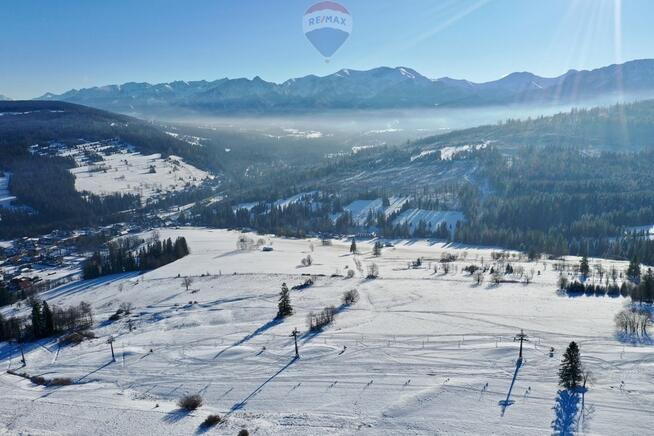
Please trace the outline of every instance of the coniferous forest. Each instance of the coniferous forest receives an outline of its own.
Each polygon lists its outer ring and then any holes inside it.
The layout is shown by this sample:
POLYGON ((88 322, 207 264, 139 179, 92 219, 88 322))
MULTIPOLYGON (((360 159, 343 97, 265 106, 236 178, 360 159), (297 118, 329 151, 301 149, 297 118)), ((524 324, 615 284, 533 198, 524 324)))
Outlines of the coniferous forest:
POLYGON ((174 242, 169 238, 163 241, 158 239, 148 243, 138 239, 124 238, 109 243, 105 252, 96 252, 88 259, 84 263, 82 267, 83 276, 86 280, 106 275, 127 272, 152 270, 175 261, 189 254, 190 250, 184 237, 178 237, 174 242))

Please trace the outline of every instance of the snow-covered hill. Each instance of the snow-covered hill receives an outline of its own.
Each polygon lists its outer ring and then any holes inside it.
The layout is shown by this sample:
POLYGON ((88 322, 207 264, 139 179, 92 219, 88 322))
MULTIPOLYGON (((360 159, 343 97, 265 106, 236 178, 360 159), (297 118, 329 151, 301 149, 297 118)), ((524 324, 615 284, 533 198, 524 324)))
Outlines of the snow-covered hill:
POLYGON ((32 146, 31 153, 69 157, 74 158, 78 166, 70 171, 75 175, 75 187, 79 192, 86 191, 98 195, 104 195, 116 193, 128 193, 140 195, 144 200, 167 192, 182 190, 191 186, 196 186, 211 177, 208 173, 184 162, 182 158, 172 155, 163 159, 160 153, 145 156, 129 145, 117 140, 107 140, 73 145, 54 143, 32 146))
MULTIPOLYGON (((205 431, 199 426, 209 413, 218 413, 226 420, 211 432, 234 435, 243 427, 255 435, 418 434, 536 435, 549 434, 648 434, 654 408, 653 363, 650 342, 621 342, 615 333, 613 318, 628 300, 608 297, 563 297, 556 294, 558 274, 552 261, 529 262, 510 255, 509 262, 535 274, 532 283, 475 284, 462 267, 491 262, 491 250, 395 240, 395 248, 385 248, 379 258, 371 256, 371 244, 359 241, 360 255, 350 256, 348 240, 324 247, 317 241, 264 237, 264 243, 273 247, 273 252, 236 250, 237 232, 201 229, 160 230, 161 237, 185 235, 193 254, 143 276, 128 274, 66 285, 41 296, 51 304, 67 305, 87 300, 94 306, 96 340, 59 348, 52 340, 26 346, 27 367, 19 369, 19 352, 14 344, 0 344, 0 365, 48 378, 70 377, 78 383, 71 386, 44 388, 10 374, 0 374, 0 434, 197 434, 205 431), (557 372, 563 350, 572 339, 580 344, 583 364, 594 373, 595 382, 579 401, 558 395, 557 372), (282 322, 273 322, 281 283, 295 285, 305 280, 304 274, 313 274, 317 283, 307 289, 290 291, 294 314, 282 322), (334 323, 319 333, 307 333, 306 315, 332 305, 338 308, 334 323), (187 393, 200 393, 206 405, 189 414, 179 411, 174 402, 187 393), (523 329, 529 336, 522 366, 517 367, 518 344, 512 338, 523 329), (122 302, 134 305, 130 320, 106 321, 122 302), (356 264, 364 270, 374 262, 380 267, 380 279, 365 281, 356 264), (361 300, 351 307, 341 306, 343 292, 357 288, 361 300), (445 275, 440 258, 446 253, 459 256, 445 275), (292 329, 298 328, 301 359, 294 359, 292 329), (116 362, 111 361, 108 337, 115 337, 116 362), (410 268, 406 265, 420 256, 423 260, 421 268, 410 268), (312 255, 313 265, 300 268, 300 259, 312 255), (182 283, 185 275, 194 279, 188 292, 182 283), (357 271, 353 279, 342 277, 348 268, 357 271)), ((626 264, 601 261, 607 270, 611 263, 624 270, 626 264)), ((13 309, 26 314, 27 308, 13 309)))

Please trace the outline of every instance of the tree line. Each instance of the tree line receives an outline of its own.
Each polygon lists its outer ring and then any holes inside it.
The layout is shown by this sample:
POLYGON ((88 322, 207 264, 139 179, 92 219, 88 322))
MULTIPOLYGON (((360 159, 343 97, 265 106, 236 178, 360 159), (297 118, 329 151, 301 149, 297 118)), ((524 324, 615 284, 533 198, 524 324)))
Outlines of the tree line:
POLYGON ((96 251, 92 256, 83 262, 82 269, 84 279, 91 279, 106 275, 134 271, 143 271, 155 269, 184 257, 190 253, 185 237, 178 237, 174 242, 169 238, 163 241, 156 239, 136 250, 134 245, 140 241, 129 238, 122 238, 107 244, 107 250, 103 252, 96 251))
POLYGON ((93 312, 91 307, 88 303, 82 302, 78 305, 69 307, 49 306, 47 302, 34 299, 31 303, 31 315, 27 317, 13 317, 5 319, 0 313, 0 341, 26 341, 50 337, 56 334, 89 329, 93 323, 93 312))

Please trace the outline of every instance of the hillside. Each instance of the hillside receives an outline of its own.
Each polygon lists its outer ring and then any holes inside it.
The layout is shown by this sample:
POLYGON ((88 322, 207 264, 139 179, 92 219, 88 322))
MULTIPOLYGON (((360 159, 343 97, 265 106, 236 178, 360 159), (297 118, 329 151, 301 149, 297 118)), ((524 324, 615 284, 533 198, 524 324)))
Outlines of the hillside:
POLYGON ((571 104, 586 104, 590 102, 631 100, 654 96, 654 60, 644 59, 587 71, 572 70, 553 78, 544 78, 528 72, 516 72, 494 81, 479 83, 448 78, 431 79, 410 68, 402 67, 380 67, 365 71, 345 69, 323 77, 313 75, 290 79, 282 83, 267 82, 259 77, 186 82, 182 81, 156 84, 131 82, 123 84, 71 90, 60 95, 46 94, 38 98, 44 100, 62 100, 125 113, 166 114, 193 112, 220 114, 239 112, 274 113, 353 109, 423 108, 446 107, 479 107, 497 105, 533 104, 546 105, 571 104))
MULTIPOLYGON (((349 241, 335 241, 331 247, 301 239, 265 238, 275 251, 235 251, 238 233, 203 229, 185 229, 177 231, 161 230, 162 237, 184 234, 193 254, 143 276, 125 275, 69 284, 41 296, 53 306, 91 302, 95 316, 93 329, 98 338, 78 344, 58 347, 53 339, 25 346, 26 366, 21 368, 19 351, 14 344, 0 343, 0 362, 3 367, 48 379, 70 377, 72 386, 44 387, 8 373, 0 374, 0 432, 101 434, 128 433, 194 434, 208 431, 200 425, 209 414, 218 414, 225 420, 209 433, 235 435, 242 427, 257 435, 356 434, 492 434, 513 435, 571 434, 573 430, 590 434, 646 434, 654 407, 651 385, 650 342, 616 333, 613 317, 631 301, 624 297, 594 296, 567 297, 556 294, 559 270, 572 280, 578 260, 529 262, 510 253, 507 261, 495 261, 490 250, 411 241, 384 249, 380 257, 370 256, 371 245, 360 241, 361 255, 348 255, 349 241), (558 370, 564 348, 573 340, 580 344, 582 365, 594 375, 584 394, 559 393, 558 370), (483 261, 489 266, 509 263, 534 277, 528 285, 515 273, 497 286, 487 280, 479 286, 463 268, 483 261), (289 292, 294 313, 282 321, 274 321, 280 287, 284 281, 290 287, 307 279, 300 274, 315 274, 315 285, 289 292), (318 332, 308 332, 306 315, 331 305, 338 307, 333 324, 318 332), (180 410, 175 403, 185 394, 201 394, 205 404, 193 413, 180 410), (355 257, 365 268, 372 263, 379 264, 380 278, 366 281, 357 270, 355 257), (351 306, 340 306, 343 292, 357 288, 361 299, 351 306), (528 336, 521 365, 516 365, 520 345, 513 338, 523 329, 528 336), (131 303, 131 314, 108 322, 121 303, 131 303), (291 332, 297 327, 300 358, 295 360, 291 332), (347 268, 357 271, 353 279, 329 276, 347 268), (444 254, 458 256, 447 272, 440 260, 444 254), (311 267, 298 267, 300 259, 310 253, 316 259, 311 267), (416 269, 406 266, 420 256, 424 263, 416 269), (186 275, 194 279, 187 292, 182 281, 186 275), (115 362, 106 341, 114 337, 115 362), (98 422, 106 423, 105 430, 98 430, 98 422)), ((591 263, 624 271, 626 263, 592 259, 591 263)), ((4 309, 4 315, 27 314, 29 309, 4 309)))
POLYGON ((207 169, 220 170, 219 162, 214 162, 201 146, 182 141, 167 134, 150 123, 138 119, 75 104, 56 101, 0 101, 0 157, 6 159, 29 155, 27 147, 35 144, 56 141, 64 142, 69 141, 77 142, 82 139, 92 141, 119 138, 138 147, 139 151, 153 153, 159 152, 165 155, 174 154, 184 157, 192 163, 207 169))
POLYGON ((589 147, 605 151, 630 151, 650 149, 654 146, 654 99, 639 102, 587 109, 576 109, 551 116, 544 116, 519 120, 510 120, 493 125, 489 125, 456 131, 442 135, 432 136, 415 141, 415 145, 422 147, 442 144, 446 146, 489 141, 512 148, 523 146, 552 146, 589 147))
POLYGON ((11 174, 3 180, 6 187, 4 197, 10 197, 13 204, 20 207, 0 208, 0 234, 10 236, 50 230, 56 227, 76 226, 102 222, 115 214, 133 208, 157 193, 180 190, 188 186, 195 186, 208 177, 207 172, 197 169, 195 165, 213 172, 220 170, 220 163, 204 146, 175 138, 149 123, 133 118, 64 102, 22 101, 0 102, 0 170, 11 174), (123 172, 118 171, 122 164, 123 172))

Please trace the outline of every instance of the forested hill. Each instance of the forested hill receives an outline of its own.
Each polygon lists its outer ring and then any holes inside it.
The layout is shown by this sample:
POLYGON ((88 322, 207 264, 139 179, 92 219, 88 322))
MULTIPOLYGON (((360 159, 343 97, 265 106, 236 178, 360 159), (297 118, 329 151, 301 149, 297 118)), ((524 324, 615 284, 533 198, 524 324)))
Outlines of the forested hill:
POLYGON ((69 141, 77 142, 81 139, 91 141, 118 138, 137 147, 143 153, 160 153, 165 156, 172 154, 183 157, 187 162, 201 168, 215 171, 220 169, 220 163, 202 146, 190 144, 170 136, 158 128, 145 121, 130 117, 75 104, 55 101, 0 101, 0 161, 6 164, 14 159, 29 156, 28 147, 34 144, 56 140, 64 142, 69 141))
POLYGON ((30 147, 37 144, 45 147, 51 142, 63 143, 70 146, 82 143, 118 139, 119 143, 135 147, 135 151, 145 154, 159 153, 163 156, 173 155, 180 156, 189 164, 215 172, 221 167, 216 156, 209 153, 209 148, 184 142, 169 135, 150 123, 130 117, 69 103, 44 101, 2 101, 0 105, 0 178, 8 171, 11 175, 8 185, 9 193, 17 198, 16 202, 20 207, 0 207, 0 237, 11 237, 42 233, 57 228, 73 228, 77 226, 103 223, 119 216, 123 211, 132 210, 141 205, 140 198, 135 194, 117 192, 110 195, 100 196, 77 190, 75 184, 76 177, 69 171, 77 166, 75 160, 67 155, 50 156, 30 152, 30 147))
POLYGON ((527 145, 536 146, 552 146, 593 147, 608 151, 633 151, 654 148, 654 99, 640 102, 588 109, 577 109, 551 116, 522 120, 510 120, 497 124, 457 131, 442 135, 430 137, 417 141, 416 145, 425 146, 436 144, 449 144, 482 142, 488 140, 498 142, 500 146, 510 147, 527 145))

